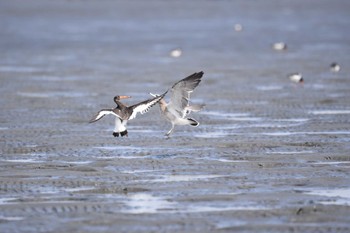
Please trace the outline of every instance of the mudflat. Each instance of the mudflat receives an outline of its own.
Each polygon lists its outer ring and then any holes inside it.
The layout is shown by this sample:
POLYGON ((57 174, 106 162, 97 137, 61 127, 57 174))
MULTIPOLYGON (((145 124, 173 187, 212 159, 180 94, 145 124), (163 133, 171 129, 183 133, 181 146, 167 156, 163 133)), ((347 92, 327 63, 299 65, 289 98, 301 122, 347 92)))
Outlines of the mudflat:
POLYGON ((33 0, 23 1, 0 1, 0 107, 0 232, 290 232, 350 232, 350 86, 349 1, 276 1, 123 1, 61 0, 57 1, 33 0), (133 97, 124 103, 131 104, 150 98, 149 92, 162 93, 178 80, 201 70, 205 71, 202 82, 192 94, 193 103, 206 103, 205 110, 190 115, 201 123, 197 128, 177 126, 171 138, 163 137, 171 126, 159 115, 159 106, 154 106, 147 114, 141 115, 128 123, 129 137, 113 138, 114 119, 110 115, 92 124, 87 123, 100 108, 114 108, 113 96, 118 95, 129 95, 133 97), (296 72, 303 73, 304 84, 290 82, 286 75, 296 72), (287 50, 275 51, 272 45, 277 42, 287 43, 287 50), (329 65, 336 61, 341 67, 340 72, 332 72, 329 65))

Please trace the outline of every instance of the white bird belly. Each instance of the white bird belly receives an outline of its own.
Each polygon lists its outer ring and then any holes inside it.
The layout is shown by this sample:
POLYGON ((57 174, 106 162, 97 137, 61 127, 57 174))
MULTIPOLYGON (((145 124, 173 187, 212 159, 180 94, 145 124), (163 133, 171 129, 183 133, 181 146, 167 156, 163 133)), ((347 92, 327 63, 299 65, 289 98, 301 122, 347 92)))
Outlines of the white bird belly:
POLYGON ((121 119, 118 117, 116 117, 115 120, 115 127, 114 132, 122 132, 126 130, 126 127, 127 121, 125 121, 121 122, 121 119))

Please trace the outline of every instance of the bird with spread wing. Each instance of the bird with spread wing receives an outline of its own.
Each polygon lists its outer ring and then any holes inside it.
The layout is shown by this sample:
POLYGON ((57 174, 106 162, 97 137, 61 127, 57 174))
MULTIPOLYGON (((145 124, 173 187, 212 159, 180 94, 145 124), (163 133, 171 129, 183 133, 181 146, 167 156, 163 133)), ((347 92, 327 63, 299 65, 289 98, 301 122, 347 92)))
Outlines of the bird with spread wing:
POLYGON ((106 115, 110 114, 115 116, 115 126, 113 134, 114 137, 124 136, 128 136, 128 132, 126 128, 127 122, 135 118, 138 113, 144 114, 153 106, 157 103, 164 97, 167 92, 166 92, 161 95, 155 97, 141 102, 131 106, 126 106, 119 100, 123 99, 132 98, 129 96, 115 96, 114 101, 118 106, 113 109, 103 109, 98 112, 89 122, 90 123, 96 122, 106 115))
MULTIPOLYGON (((192 112, 198 112, 206 105, 202 104, 189 105, 190 95, 199 84, 204 73, 202 71, 193 74, 177 82, 171 87, 170 92, 170 101, 168 104, 162 97, 158 102, 160 107, 161 113, 165 118, 168 122, 169 121, 172 125, 171 129, 164 135, 169 137, 174 129, 175 125, 189 125, 195 127, 199 126, 199 122, 192 118, 186 116, 192 112)), ((149 93, 156 98, 163 95, 160 95, 149 93)))

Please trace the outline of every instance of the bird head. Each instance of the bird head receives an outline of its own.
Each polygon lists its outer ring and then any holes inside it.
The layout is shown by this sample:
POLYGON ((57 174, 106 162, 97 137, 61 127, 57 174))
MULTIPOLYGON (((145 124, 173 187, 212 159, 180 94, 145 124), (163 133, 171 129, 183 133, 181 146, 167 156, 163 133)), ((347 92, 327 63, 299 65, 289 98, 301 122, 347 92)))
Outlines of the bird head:
POLYGON ((131 96, 119 95, 118 95, 114 97, 114 100, 118 100, 131 98, 131 96))

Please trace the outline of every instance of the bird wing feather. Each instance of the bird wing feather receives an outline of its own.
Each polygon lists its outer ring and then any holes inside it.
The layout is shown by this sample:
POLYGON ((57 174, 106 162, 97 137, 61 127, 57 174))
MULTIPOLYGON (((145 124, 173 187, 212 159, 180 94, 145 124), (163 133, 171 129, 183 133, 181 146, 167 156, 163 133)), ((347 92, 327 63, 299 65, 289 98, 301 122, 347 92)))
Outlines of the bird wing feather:
POLYGON ((103 109, 101 110, 88 122, 91 123, 95 122, 99 120, 106 115, 112 114, 113 115, 119 118, 121 118, 119 113, 118 109, 103 109))
POLYGON ((203 74, 202 70, 201 72, 195 73, 179 81, 172 86, 171 91, 170 104, 169 102, 168 108, 172 109, 184 118, 186 115, 186 107, 189 105, 190 95, 199 84, 203 75, 203 74))
POLYGON ((164 97, 167 92, 167 91, 161 95, 155 97, 141 102, 137 104, 131 106, 129 107, 133 110, 131 115, 129 118, 129 120, 133 119, 136 117, 137 113, 139 113, 143 114, 149 111, 149 109, 157 103, 164 97))

